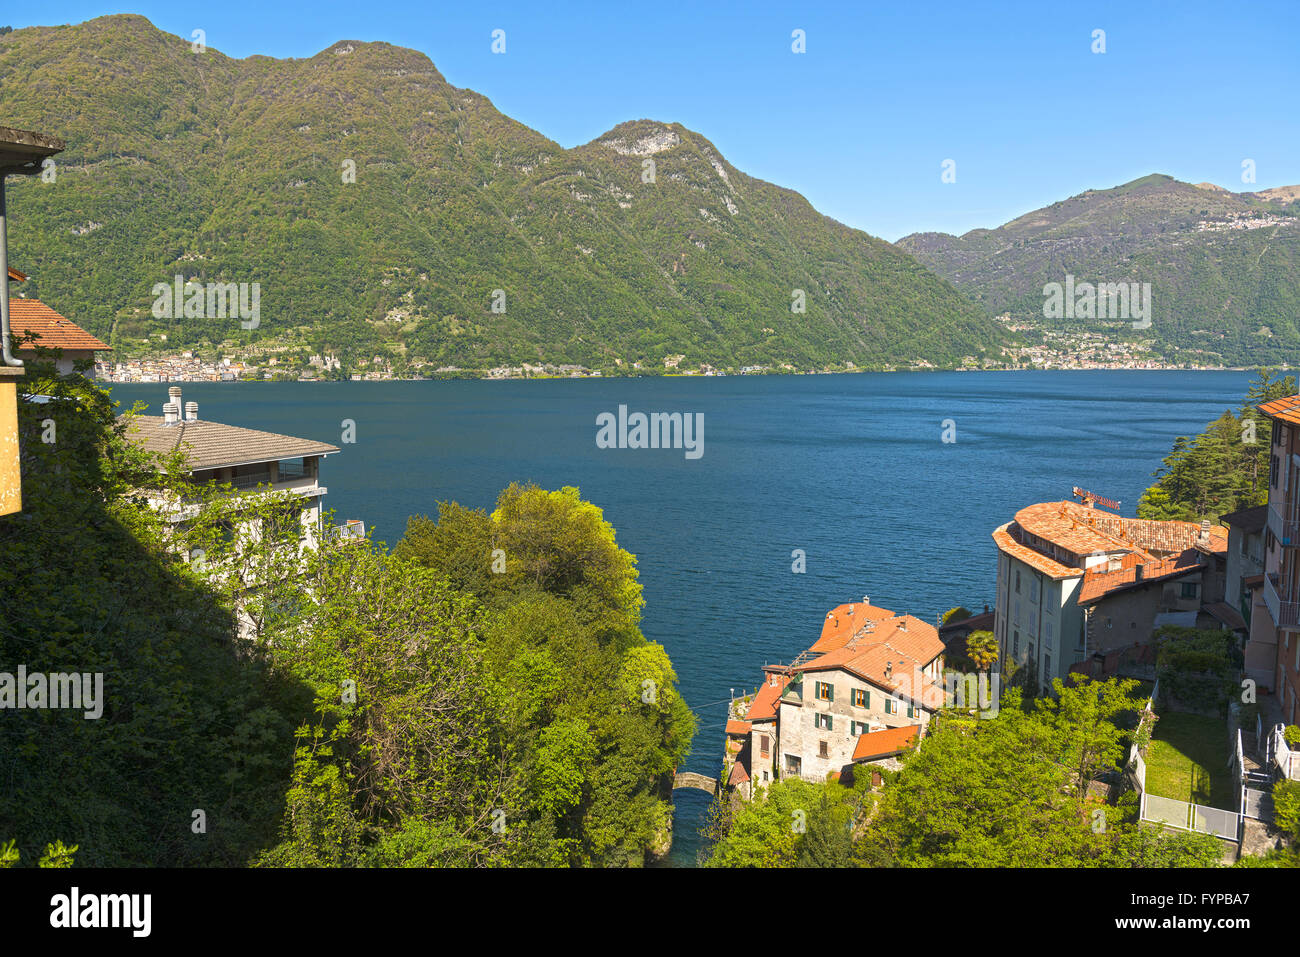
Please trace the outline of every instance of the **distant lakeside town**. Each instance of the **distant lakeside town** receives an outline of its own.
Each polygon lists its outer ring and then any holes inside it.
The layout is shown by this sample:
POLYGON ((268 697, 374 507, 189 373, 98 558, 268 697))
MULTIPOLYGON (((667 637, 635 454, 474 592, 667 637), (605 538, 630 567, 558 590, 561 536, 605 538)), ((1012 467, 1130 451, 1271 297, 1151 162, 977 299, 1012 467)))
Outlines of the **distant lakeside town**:
POLYGON ((639 376, 664 376, 789 375, 867 372, 1075 370, 1246 371, 1249 366, 1229 366, 1219 363, 1168 362, 1150 358, 1139 358, 1121 349, 1095 356, 1064 356, 1036 345, 1001 363, 968 364, 947 369, 922 360, 910 365, 891 364, 877 368, 860 367, 849 361, 840 366, 801 369, 787 363, 777 366, 754 365, 727 369, 704 364, 694 368, 680 368, 680 357, 667 357, 663 368, 619 361, 612 369, 595 369, 579 364, 524 364, 481 369, 413 364, 405 368, 395 367, 379 355, 348 369, 335 355, 311 355, 305 365, 289 364, 274 358, 259 360, 233 355, 201 357, 189 349, 175 355, 97 360, 94 369, 97 380, 116 383, 274 381, 416 381, 432 379, 484 379, 589 378, 639 376))

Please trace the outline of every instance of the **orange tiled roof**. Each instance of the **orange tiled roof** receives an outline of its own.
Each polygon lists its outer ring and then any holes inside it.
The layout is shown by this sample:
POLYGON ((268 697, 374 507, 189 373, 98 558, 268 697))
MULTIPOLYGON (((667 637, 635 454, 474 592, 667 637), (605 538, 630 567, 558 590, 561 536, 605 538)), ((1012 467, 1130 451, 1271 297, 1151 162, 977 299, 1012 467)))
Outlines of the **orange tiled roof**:
POLYGON ((844 669, 890 692, 903 691, 908 698, 924 705, 934 702, 936 694, 942 694, 942 686, 935 678, 921 678, 921 689, 911 689, 912 676, 943 653, 944 646, 935 627, 914 616, 900 615, 882 619, 868 617, 856 632, 848 634, 837 628, 830 640, 820 639, 809 651, 821 653, 805 663, 795 666, 795 670, 809 672, 844 669))
POLYGON ((1258 411, 1272 419, 1293 424, 1300 424, 1300 394, 1270 401, 1256 407, 1258 411))
POLYGON ((1226 552, 1228 530, 1222 526, 1211 526, 1207 543, 1199 543, 1201 528, 1198 523, 1179 521, 1158 521, 1129 518, 1071 501, 1032 504, 1016 512, 1015 521, 994 530, 993 537, 1001 550, 1056 579, 1079 577, 1081 566, 1066 561, 1079 562, 1095 552, 1136 552, 1146 562, 1169 558, 1193 547, 1209 552, 1226 552), (1039 539, 1043 547, 1054 546, 1060 550, 1056 559, 1044 554, 1026 542, 1039 539))
POLYGON ((812 646, 812 650, 829 650, 842 646, 869 621, 876 621, 895 617, 893 612, 870 604, 866 602, 842 604, 829 612, 823 622, 822 631, 818 641, 812 646))
POLYGON ((758 691, 754 700, 751 704, 746 718, 751 723, 776 720, 780 697, 790 680, 788 675, 777 675, 769 677, 758 691))
POLYGON ((737 760, 733 764, 729 775, 728 786, 733 787, 746 782, 750 780, 750 776, 741 761, 737 760))
POLYGON ((1000 550, 1056 580, 1078 577, 1081 572, 1080 569, 1065 565, 1046 556, 1027 546, 1021 544, 1014 539, 1009 531, 1012 523, 1008 523, 993 531, 993 539, 1000 550))
POLYGON ((1190 548, 1174 558, 1162 560, 1151 560, 1143 552, 1122 556, 1120 569, 1114 572, 1106 571, 1104 566, 1089 570, 1081 583, 1077 600, 1080 605, 1090 604, 1114 592, 1128 588, 1181 576, 1198 570, 1203 567, 1198 550, 1190 548), (1139 564, 1143 567, 1143 580, 1138 582, 1136 569, 1139 564))
POLYGON ((854 761, 875 759, 894 755, 909 749, 916 740, 920 730, 919 726, 904 726, 865 733, 859 736, 852 758, 854 761))
POLYGON ((728 735, 748 735, 751 730, 750 722, 733 719, 729 719, 726 723, 725 732, 728 735))
POLYGON ((38 300, 21 298, 10 298, 11 331, 16 337, 34 333, 39 337, 33 341, 19 344, 19 349, 30 349, 36 346, 72 350, 110 350, 110 346, 79 327, 38 300))

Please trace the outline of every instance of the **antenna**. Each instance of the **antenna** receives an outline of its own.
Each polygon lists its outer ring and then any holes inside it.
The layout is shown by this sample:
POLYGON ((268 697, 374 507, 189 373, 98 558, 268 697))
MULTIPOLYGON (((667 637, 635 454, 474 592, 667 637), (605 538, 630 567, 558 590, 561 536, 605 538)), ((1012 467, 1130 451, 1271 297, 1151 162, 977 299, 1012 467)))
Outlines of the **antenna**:
POLYGON ((1090 506, 1094 503, 1113 510, 1118 510, 1121 504, 1119 501, 1098 495, 1075 485, 1072 490, 1073 495, 1078 498, 1085 505, 1090 506))

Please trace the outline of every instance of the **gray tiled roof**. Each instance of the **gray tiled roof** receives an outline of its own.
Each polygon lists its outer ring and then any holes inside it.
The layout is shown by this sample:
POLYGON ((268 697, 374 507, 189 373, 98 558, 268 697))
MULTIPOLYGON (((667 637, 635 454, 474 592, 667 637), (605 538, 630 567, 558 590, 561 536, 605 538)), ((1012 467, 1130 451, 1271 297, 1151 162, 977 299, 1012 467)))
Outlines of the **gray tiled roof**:
POLYGON ((191 470, 197 470, 273 461, 288 458, 329 454, 340 451, 338 447, 307 439, 238 427, 205 420, 183 421, 171 426, 165 425, 163 417, 136 415, 126 435, 129 440, 151 452, 169 453, 181 447, 187 454, 187 463, 191 470))

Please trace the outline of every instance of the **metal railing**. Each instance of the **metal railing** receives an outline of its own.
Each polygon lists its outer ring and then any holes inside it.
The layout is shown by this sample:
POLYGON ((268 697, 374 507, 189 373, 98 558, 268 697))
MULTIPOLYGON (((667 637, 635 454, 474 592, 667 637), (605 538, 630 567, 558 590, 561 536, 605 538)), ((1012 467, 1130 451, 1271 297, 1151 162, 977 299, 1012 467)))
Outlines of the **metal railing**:
POLYGON ((1274 762, 1284 777, 1290 780, 1300 780, 1300 752, 1288 745, 1285 739, 1284 725, 1278 724, 1273 730, 1270 744, 1274 762))
POLYGON ((272 483, 271 472, 268 468, 234 476, 230 481, 231 485, 238 489, 243 490, 253 488, 259 485, 272 483))
POLYGON ((1300 508, 1293 504, 1280 510, 1274 505, 1270 504, 1268 510, 1268 526, 1280 544, 1286 547, 1300 547, 1300 508))
POLYGON ((1264 593, 1265 603, 1276 626, 1280 628, 1300 628, 1300 602, 1288 600, 1290 596, 1280 595, 1274 584, 1271 576, 1266 575, 1264 582, 1264 593))

